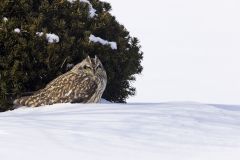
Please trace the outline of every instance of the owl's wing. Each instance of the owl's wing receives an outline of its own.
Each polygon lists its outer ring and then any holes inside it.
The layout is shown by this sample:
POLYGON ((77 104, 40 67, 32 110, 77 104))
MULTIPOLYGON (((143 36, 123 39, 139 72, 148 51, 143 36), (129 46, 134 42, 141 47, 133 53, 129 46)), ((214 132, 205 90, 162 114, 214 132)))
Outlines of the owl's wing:
POLYGON ((43 89, 41 93, 43 95, 47 95, 51 102, 51 104, 56 103, 70 103, 68 102, 75 103, 87 103, 90 98, 96 93, 98 85, 96 81, 88 76, 86 75, 78 75, 74 73, 70 72, 69 73, 54 80, 43 89))
POLYGON ((91 98, 97 91, 98 83, 97 85, 96 81, 89 77, 85 75, 86 76, 77 75, 73 73, 69 72, 65 74, 60 76, 52 81, 44 88, 38 91, 31 96, 27 97, 23 97, 16 100, 14 104, 24 106, 31 106, 35 107, 45 105, 50 105, 56 103, 87 103, 91 98))
POLYGON ((21 94, 23 98, 24 97, 29 97, 30 96, 39 94, 41 92, 45 91, 51 87, 51 85, 52 87, 54 83, 61 81, 63 77, 69 75, 68 71, 67 73, 64 74, 56 78, 48 83, 45 87, 45 88, 35 91, 31 92, 26 92, 21 94))
POLYGON ((51 88, 57 87, 54 85, 57 84, 58 84, 64 80, 67 80, 69 77, 70 76, 72 75, 71 72, 66 72, 66 73, 61 75, 48 83, 45 88, 39 90, 35 92, 34 91, 34 95, 39 94, 41 92, 43 92, 50 89, 51 88))
POLYGON ((72 74, 68 72, 64 74, 51 81, 46 87, 35 92, 32 95, 28 96, 21 97, 17 99, 13 102, 15 106, 33 106, 35 107, 44 104, 44 105, 51 104, 51 103, 55 97, 56 100, 56 93, 61 91, 62 86, 65 86, 64 82, 65 83, 66 83, 72 75, 72 74))
POLYGON ((75 89, 75 91, 73 93, 75 94, 74 98, 71 101, 71 103, 87 103, 91 98, 97 91, 98 85, 96 81, 90 78, 86 77, 82 79, 78 79, 77 82, 79 83, 75 86, 77 87, 73 86, 71 87, 75 89))

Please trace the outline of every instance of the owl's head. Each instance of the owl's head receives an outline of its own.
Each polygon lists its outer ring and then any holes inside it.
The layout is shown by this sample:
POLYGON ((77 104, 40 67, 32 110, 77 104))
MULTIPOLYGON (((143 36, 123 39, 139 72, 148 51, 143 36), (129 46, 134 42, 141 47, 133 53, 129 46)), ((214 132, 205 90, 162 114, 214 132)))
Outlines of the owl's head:
POLYGON ((81 62, 73 67, 71 71, 77 74, 81 74, 85 73, 85 74, 93 76, 97 76, 106 77, 106 73, 104 68, 100 60, 96 55, 95 58, 90 58, 89 56, 86 58, 81 62))

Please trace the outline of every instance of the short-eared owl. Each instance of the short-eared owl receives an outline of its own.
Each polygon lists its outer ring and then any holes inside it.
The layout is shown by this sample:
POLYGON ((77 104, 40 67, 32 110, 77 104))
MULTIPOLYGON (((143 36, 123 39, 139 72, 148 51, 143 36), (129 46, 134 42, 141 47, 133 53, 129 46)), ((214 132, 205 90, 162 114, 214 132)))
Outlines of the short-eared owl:
POLYGON ((99 102, 104 91, 107 83, 107 76, 102 64, 98 57, 91 58, 89 56, 80 63, 76 65, 69 71, 53 80, 44 88, 36 92, 30 96, 20 98, 15 100, 14 103, 17 106, 23 106, 36 107, 44 105, 49 105, 57 103, 95 103, 99 102))

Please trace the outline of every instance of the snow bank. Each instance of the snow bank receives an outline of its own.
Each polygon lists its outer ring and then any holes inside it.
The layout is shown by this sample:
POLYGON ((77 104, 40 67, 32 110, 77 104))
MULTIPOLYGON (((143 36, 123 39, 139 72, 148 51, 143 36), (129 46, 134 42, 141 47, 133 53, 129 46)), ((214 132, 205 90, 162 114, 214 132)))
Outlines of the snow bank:
MULTIPOLYGON (((96 11, 93 7, 91 3, 87 0, 79 0, 81 2, 87 3, 89 6, 89 15, 92 19, 96 14, 96 11)), ((71 4, 72 3, 78 0, 68 0, 71 4)))
POLYGON ((4 160, 15 160, 20 158, 26 160, 50 160, 54 159, 63 160, 77 160, 81 159, 86 160, 209 160, 239 160, 240 146, 240 106, 205 105, 194 103, 166 103, 164 104, 59 104, 52 106, 37 108, 22 108, 12 111, 0 113, 0 157, 4 160))
POLYGON ((115 42, 110 42, 99 37, 97 37, 91 34, 89 38, 90 42, 99 43, 103 45, 110 45, 113 50, 116 50, 117 48, 117 43, 115 42))

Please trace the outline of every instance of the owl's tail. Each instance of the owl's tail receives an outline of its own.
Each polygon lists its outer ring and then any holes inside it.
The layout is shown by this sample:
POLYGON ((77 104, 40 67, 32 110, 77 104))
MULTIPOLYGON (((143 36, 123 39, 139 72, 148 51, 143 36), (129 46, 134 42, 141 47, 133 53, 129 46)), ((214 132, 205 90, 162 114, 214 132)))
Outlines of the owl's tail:
POLYGON ((22 97, 18 99, 14 100, 13 104, 14 104, 15 107, 24 106, 28 106, 28 102, 27 104, 28 100, 29 97, 27 95, 26 97, 22 97))

